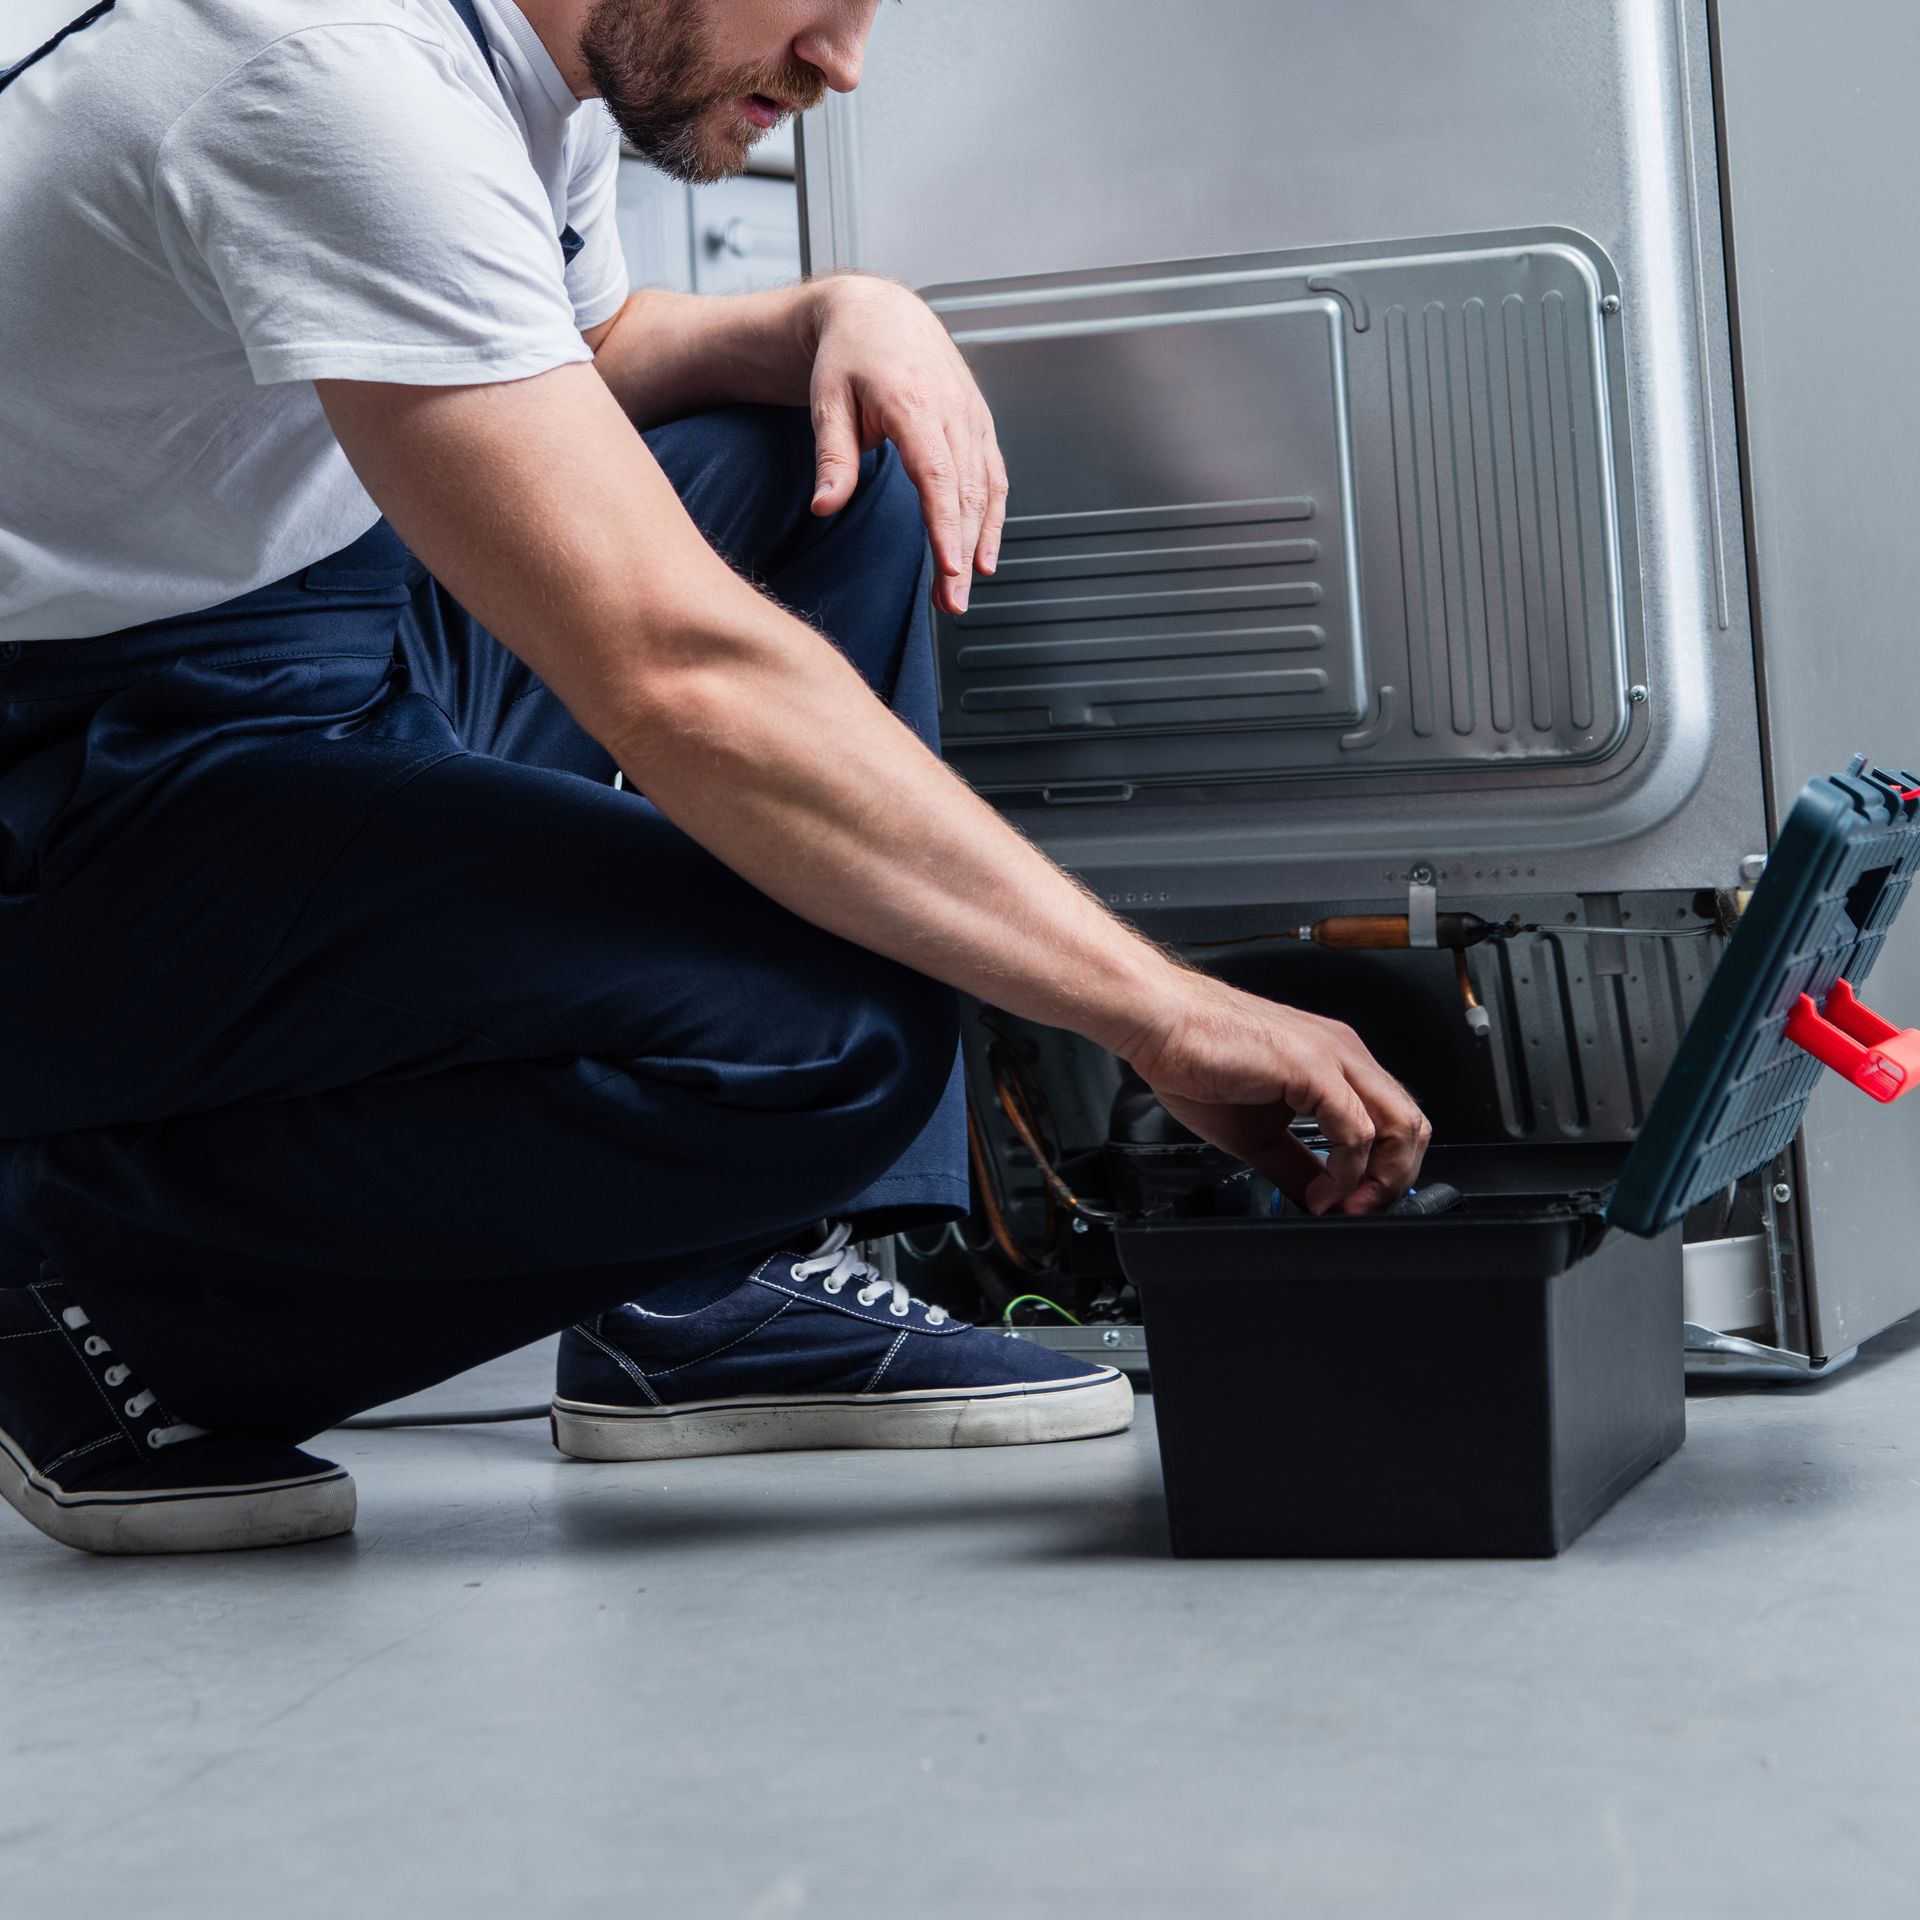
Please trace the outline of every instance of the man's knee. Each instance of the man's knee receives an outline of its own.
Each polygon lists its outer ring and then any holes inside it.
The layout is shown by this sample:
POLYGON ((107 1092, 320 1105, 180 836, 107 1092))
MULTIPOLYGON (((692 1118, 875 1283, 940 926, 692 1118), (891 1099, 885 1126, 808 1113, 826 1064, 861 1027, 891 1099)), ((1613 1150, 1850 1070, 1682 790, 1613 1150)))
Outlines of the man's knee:
POLYGON ((949 1080, 958 1042, 958 997, 952 988, 877 956, 844 1004, 834 1010, 834 1024, 858 1034, 858 1043, 847 1050, 845 1081, 829 1110, 809 1114, 804 1122, 809 1161, 831 1169, 831 1183, 845 1198, 861 1191, 896 1164, 931 1121, 949 1080))
POLYGON ((918 495, 890 441, 861 455, 856 489, 846 506, 824 523, 810 513, 817 480, 817 451, 811 416, 805 408, 743 404, 716 409, 648 430, 644 438, 706 537, 738 565, 757 573, 776 563, 797 534, 804 544, 829 529, 869 541, 917 566, 926 541, 918 495))

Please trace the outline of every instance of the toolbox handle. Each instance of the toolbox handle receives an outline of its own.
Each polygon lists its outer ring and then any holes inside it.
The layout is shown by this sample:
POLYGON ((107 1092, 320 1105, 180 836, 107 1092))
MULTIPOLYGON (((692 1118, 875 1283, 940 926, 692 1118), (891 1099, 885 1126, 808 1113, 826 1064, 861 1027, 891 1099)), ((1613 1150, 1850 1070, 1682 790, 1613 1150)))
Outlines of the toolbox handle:
POLYGON ((1841 978, 1830 988, 1824 1013, 1805 992, 1799 996, 1788 1017, 1785 1037, 1877 1100, 1888 1104, 1920 1086, 1920 1030, 1897 1028, 1860 1002, 1849 982, 1841 978))

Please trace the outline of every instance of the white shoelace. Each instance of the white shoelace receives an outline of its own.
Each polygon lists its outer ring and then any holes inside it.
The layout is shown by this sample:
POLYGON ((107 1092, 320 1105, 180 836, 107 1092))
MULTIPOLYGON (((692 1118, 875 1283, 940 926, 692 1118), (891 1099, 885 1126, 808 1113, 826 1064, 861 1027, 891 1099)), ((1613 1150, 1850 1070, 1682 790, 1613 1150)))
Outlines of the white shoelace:
POLYGON ((823 1291, 838 1296, 850 1282, 863 1281, 855 1297, 859 1304, 870 1307, 891 1296, 888 1309, 894 1317, 906 1318, 914 1306, 921 1307, 928 1325, 943 1325, 950 1317, 945 1309, 918 1300, 901 1281, 888 1279, 852 1249, 850 1222, 835 1222, 828 1236, 812 1254, 791 1266, 795 1279, 803 1280, 822 1275, 823 1291))
MULTIPOLYGON (((188 1423, 179 1422, 149 1429, 145 1444, 156 1450, 204 1435, 207 1430, 188 1423)), ((122 1410, 128 1419, 140 1419, 154 1407, 157 1398, 150 1389, 138 1388, 123 1403, 122 1410)), ((62 1311, 61 1318, 67 1327, 76 1332, 90 1325, 89 1315, 79 1306, 69 1306, 62 1311)), ((131 1369, 117 1362, 103 1370, 103 1378, 109 1387, 117 1389, 128 1381, 131 1369)), ((110 1344, 98 1333, 89 1333, 82 1344, 86 1355, 96 1358, 112 1351, 110 1344)))

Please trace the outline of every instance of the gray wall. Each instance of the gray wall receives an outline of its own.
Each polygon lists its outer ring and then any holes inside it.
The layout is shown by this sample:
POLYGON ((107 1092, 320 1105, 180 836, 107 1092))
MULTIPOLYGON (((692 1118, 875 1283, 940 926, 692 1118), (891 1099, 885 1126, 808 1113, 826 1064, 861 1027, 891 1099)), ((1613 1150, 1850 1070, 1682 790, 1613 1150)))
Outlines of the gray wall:
MULTIPOLYGON (((1920 10, 1909 0, 1835 0, 1815 10, 1789 0, 1725 0, 1719 11, 1731 229, 1744 367, 1755 595, 1771 719, 1769 766, 1782 811, 1805 779, 1864 750, 1884 766, 1920 764, 1920 668, 1914 639, 1920 590, 1920 378, 1906 317, 1920 305, 1915 206, 1920 190, 1920 10)), ((1841 1351, 1917 1302, 1920 1283, 1920 1100, 1885 1109, 1833 1081, 1817 1095, 1805 1131, 1817 1339, 1825 1351, 1841 1351)), ((1864 997, 1898 1024, 1920 1024, 1920 925, 1907 924, 1892 939, 1864 997)))

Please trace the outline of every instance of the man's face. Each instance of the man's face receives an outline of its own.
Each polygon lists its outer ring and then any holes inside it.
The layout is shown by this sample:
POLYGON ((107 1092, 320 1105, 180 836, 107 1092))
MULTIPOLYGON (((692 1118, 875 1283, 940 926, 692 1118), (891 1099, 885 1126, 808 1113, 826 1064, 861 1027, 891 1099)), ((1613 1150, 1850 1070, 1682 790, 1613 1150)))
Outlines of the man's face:
POLYGON ((875 7, 869 0, 664 0, 593 0, 581 30, 580 62, 629 143, 650 163, 684 182, 706 182, 741 172, 751 146, 783 117, 816 106, 830 85, 844 91, 858 78, 859 53, 875 7), (803 55, 815 49, 832 72, 803 55))

